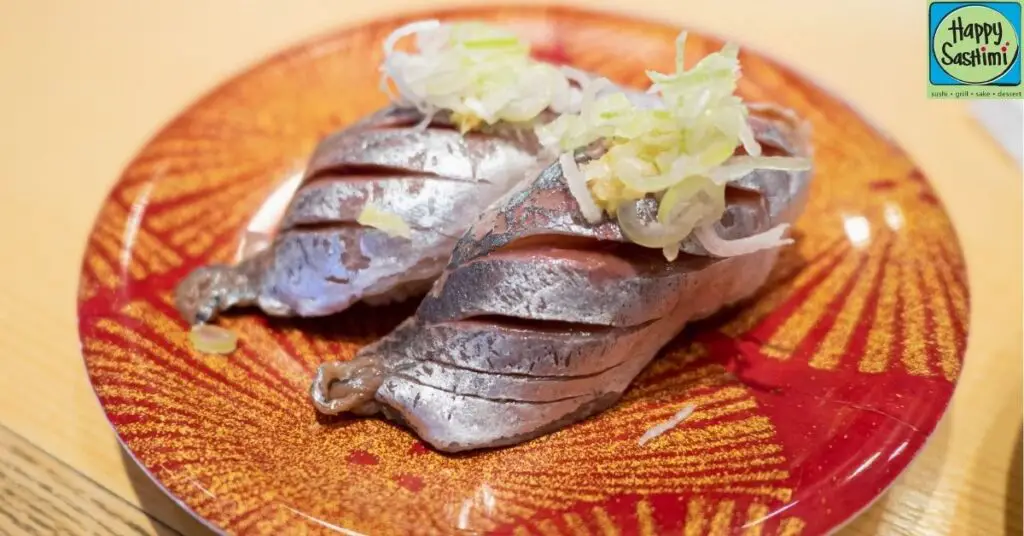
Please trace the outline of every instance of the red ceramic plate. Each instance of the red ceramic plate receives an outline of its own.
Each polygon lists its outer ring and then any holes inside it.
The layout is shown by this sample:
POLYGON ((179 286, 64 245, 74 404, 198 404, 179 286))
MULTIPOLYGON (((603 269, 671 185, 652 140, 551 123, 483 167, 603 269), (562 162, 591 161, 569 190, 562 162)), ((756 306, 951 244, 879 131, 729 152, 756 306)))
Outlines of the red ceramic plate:
MULTIPOLYGON (((796 227, 798 244, 786 250, 769 283, 752 302, 716 319, 691 327, 645 371, 618 405, 595 418, 517 447, 453 457, 433 452, 403 429, 377 419, 321 424, 305 394, 318 363, 350 355, 409 315, 415 304, 380 308, 360 307, 320 321, 271 321, 254 314, 229 317, 223 322, 240 335, 240 349, 229 357, 199 355, 188 345, 187 328, 171 306, 172 287, 189 271, 202 263, 231 261, 259 209, 297 171, 320 138, 385 104, 376 73, 383 36, 408 19, 382 21, 339 32, 283 52, 221 86, 177 117, 134 159, 103 206, 87 246, 78 300, 83 353, 98 397, 122 441, 153 477, 195 514, 224 531, 242 533, 355 532, 369 534, 447 533, 550 534, 821 534, 838 526, 878 497, 917 453, 946 408, 959 373, 967 333, 968 297, 964 265, 953 229, 931 187, 903 151, 837 99, 781 65, 749 50, 743 53, 742 95, 791 107, 813 123, 817 170, 808 209, 796 227), (687 403, 699 410, 676 429, 641 449, 637 437, 687 403)), ((643 84, 645 68, 670 69, 677 27, 566 8, 485 8, 440 13, 441 18, 483 18, 510 25, 534 42, 537 55, 601 73, 627 85, 643 84)), ((713 37, 691 36, 687 52, 698 58, 722 43, 713 37)))

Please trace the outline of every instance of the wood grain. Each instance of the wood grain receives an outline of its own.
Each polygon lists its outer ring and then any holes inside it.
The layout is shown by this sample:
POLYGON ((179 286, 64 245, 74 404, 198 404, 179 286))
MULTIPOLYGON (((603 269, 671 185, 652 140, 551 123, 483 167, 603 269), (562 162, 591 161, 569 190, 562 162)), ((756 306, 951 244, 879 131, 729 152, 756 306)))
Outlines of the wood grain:
POLYGON ((67 465, 47 454, 7 428, 0 426, 0 498, 0 533, 11 534, 125 535, 171 535, 181 533, 148 514, 138 506, 111 492, 67 465))
MULTIPOLYGON (((102 0, 78 3, 43 0, 4 3, 0 24, 0 113, 6 127, 0 130, 4 158, 0 159, 0 247, 5 259, 0 268, 0 351, 6 372, 0 379, 0 423, 99 486, 78 488, 80 496, 116 495, 187 535, 199 526, 144 478, 133 477, 85 379, 78 348, 73 305, 83 244, 100 201, 130 156, 163 123, 202 92, 257 58, 305 36, 421 4, 416 0, 380 0, 362 3, 297 0, 285 7, 271 0, 224 0, 217 2, 102 0)), ((846 98, 907 149, 934 183, 956 226, 967 259, 972 300, 971 337, 961 382, 947 417, 924 452, 886 496, 846 529, 850 535, 957 534, 1020 534, 1021 384, 1021 171, 971 119, 963 103, 930 101, 925 98, 925 4, 871 0, 856 2, 785 1, 637 0, 628 3, 628 11, 732 36, 790 64, 846 98)), ((575 1, 593 8, 626 10, 620 0, 575 1)))

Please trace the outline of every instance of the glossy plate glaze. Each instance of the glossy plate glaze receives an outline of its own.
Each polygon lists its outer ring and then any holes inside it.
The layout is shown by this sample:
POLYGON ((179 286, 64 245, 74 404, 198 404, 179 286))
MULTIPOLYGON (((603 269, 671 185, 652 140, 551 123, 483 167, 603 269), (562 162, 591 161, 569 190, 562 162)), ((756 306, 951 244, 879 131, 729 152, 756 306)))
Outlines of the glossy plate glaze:
MULTIPOLYGON (((350 355, 409 315, 416 304, 373 308, 360 306, 330 319, 282 321, 244 313, 222 321, 240 335, 240 349, 228 357, 199 355, 188 345, 187 328, 172 309, 172 287, 199 264, 228 261, 254 243, 280 206, 266 200, 287 185, 320 138, 385 104, 376 73, 382 37, 409 18, 377 22, 324 37, 277 55, 220 87, 180 115, 139 153, 105 202, 89 240, 78 297, 82 346, 92 384, 120 439, 158 482, 209 524, 232 533, 356 532, 365 534, 466 533, 531 534, 822 534, 855 515, 887 487, 919 450, 945 410, 959 373, 967 334, 968 302, 965 269, 954 231, 932 189, 905 153, 841 102, 784 67, 749 50, 743 52, 743 96, 790 106, 813 124, 817 171, 808 209, 796 227, 797 245, 786 250, 768 285, 750 303, 688 329, 641 375, 620 404, 595 418, 517 447, 449 457, 428 449, 407 431, 378 419, 319 421, 306 396, 307 386, 319 362, 350 355), (636 441, 645 430, 688 404, 698 408, 681 426, 643 447, 636 441)), ((642 85, 645 68, 670 69, 677 28, 605 14, 538 7, 451 11, 439 16, 488 19, 510 25, 534 42, 539 57, 602 73, 623 84, 642 85)), ((717 39, 691 35, 687 51, 692 60, 721 45, 717 39)))

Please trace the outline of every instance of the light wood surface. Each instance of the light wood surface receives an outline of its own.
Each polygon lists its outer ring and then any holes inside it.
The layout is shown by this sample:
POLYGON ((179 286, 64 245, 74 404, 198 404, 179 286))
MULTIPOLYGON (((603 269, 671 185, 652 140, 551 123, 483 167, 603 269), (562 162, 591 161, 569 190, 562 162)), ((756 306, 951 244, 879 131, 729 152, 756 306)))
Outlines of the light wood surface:
MULTIPOLYGON (((9 531, 42 534, 96 535, 123 534, 175 534, 179 531, 143 511, 134 504, 104 488, 69 466, 54 458, 5 427, 0 426, 0 496, 4 497, 0 512, 0 526, 9 531)), ((145 479, 141 472, 132 470, 130 477, 145 479)))
MULTIPOLYGON (((167 120, 205 90, 264 55, 310 35, 423 4, 414 0, 336 1, 220 0, 216 2, 0 0, 0 228, 0 363, 0 495, 0 533, 169 533, 202 534, 201 525, 173 503, 123 454, 88 385, 78 349, 75 300, 80 258, 96 209, 129 157, 167 120)), ((956 225, 968 263, 972 313, 968 356, 953 405, 925 450, 887 495, 844 530, 844 534, 1021 534, 1022 319, 1021 171, 968 115, 965 103, 926 100, 926 12, 924 2, 879 0, 853 2, 677 0, 589 0, 585 5, 672 21, 729 36, 787 62, 845 98, 907 149, 935 184, 956 225)))

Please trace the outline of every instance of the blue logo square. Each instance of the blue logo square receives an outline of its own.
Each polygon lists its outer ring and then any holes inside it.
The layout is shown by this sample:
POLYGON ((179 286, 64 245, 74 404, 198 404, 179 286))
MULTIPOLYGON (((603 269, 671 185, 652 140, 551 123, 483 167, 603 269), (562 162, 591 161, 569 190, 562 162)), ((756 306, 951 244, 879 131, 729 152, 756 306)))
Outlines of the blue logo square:
POLYGON ((934 85, 957 86, 1016 86, 1021 84, 1021 55, 1018 48, 1007 70, 996 78, 985 82, 965 82, 953 77, 943 69, 935 51, 935 39, 939 26, 947 16, 964 7, 978 6, 990 9, 1002 15, 1009 22, 1016 39, 1015 44, 1020 44, 1021 28, 1021 4, 1017 2, 934 2, 929 5, 929 53, 929 82, 934 85))

